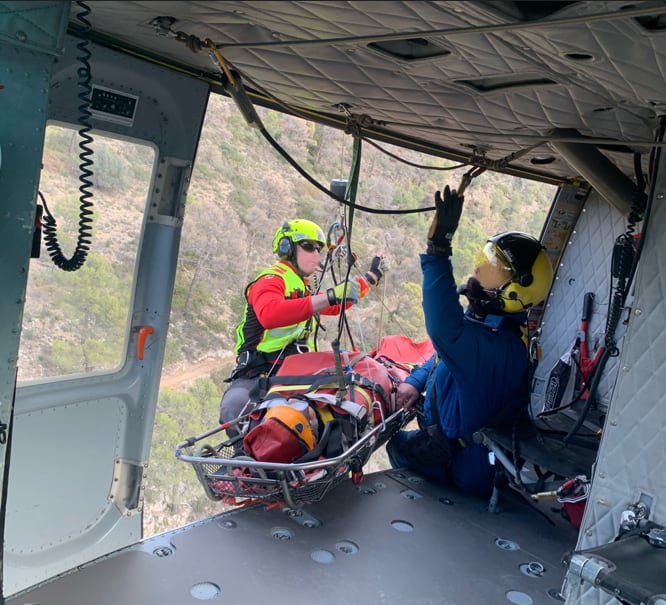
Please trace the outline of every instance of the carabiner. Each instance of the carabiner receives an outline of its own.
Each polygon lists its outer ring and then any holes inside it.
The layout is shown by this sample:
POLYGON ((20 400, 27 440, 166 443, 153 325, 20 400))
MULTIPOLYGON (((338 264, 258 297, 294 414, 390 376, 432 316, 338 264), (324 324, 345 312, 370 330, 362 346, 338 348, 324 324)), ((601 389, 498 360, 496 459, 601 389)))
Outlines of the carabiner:
POLYGON ((471 183, 472 179, 478 176, 487 170, 487 168, 478 166, 473 166, 470 170, 463 175, 460 185, 456 191, 457 195, 463 195, 465 190, 471 183))
POLYGON ((327 238, 327 247, 329 251, 334 249, 341 244, 342 244, 346 236, 346 227, 342 224, 336 220, 331 226, 328 231, 327 238), (338 235, 339 232, 342 235, 338 235))
POLYGON ((296 349, 299 354, 303 353, 307 353, 311 352, 311 350, 310 346, 306 343, 298 343, 298 341, 295 345, 296 349))

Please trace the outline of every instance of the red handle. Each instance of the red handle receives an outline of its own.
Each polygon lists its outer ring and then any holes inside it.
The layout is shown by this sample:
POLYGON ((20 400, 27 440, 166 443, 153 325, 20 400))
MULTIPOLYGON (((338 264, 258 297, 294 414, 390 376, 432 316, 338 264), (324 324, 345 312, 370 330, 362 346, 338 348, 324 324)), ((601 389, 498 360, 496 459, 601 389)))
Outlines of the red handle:
POLYGON ((148 335, 154 333, 154 328, 150 326, 144 326, 139 329, 137 344, 137 356, 139 360, 144 360, 145 343, 148 335))

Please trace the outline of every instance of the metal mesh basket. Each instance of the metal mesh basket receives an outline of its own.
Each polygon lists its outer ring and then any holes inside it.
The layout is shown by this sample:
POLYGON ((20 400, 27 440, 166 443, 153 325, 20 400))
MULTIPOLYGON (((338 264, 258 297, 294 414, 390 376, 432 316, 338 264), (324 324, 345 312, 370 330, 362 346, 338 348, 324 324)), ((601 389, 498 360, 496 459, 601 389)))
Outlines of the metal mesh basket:
POLYGON ((226 438, 226 434, 220 426, 184 441, 176 446, 176 456, 181 460, 191 464, 208 497, 216 501, 220 500, 237 505, 258 502, 295 507, 322 499, 329 490, 350 477, 357 483, 362 479, 362 468, 376 449, 380 447, 403 426, 408 419, 403 410, 399 410, 367 431, 350 447, 337 457, 301 463, 276 463, 260 462, 245 456, 234 456, 238 452, 226 438), (223 439, 215 445, 211 445, 211 439, 223 439))

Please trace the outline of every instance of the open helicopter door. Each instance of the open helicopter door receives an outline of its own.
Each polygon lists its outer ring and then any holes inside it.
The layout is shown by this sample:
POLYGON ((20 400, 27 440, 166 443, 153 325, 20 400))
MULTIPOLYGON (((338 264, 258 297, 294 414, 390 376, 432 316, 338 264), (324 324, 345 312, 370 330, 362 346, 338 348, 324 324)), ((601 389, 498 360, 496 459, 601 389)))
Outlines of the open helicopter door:
MULTIPOLYGON (((35 21, 12 19, 4 10, 0 15, 0 51, 4 74, 0 89, 0 144, 2 148, 2 161, 0 167, 0 189, 3 193, 2 200, 3 218, 0 222, 0 237, 3 261, 0 265, 0 281, 4 295, 0 299, 0 357, 3 361, 0 367, 0 538, 4 544, 11 529, 6 519, 7 510, 15 506, 8 497, 9 474, 12 462, 11 449, 14 428, 14 410, 16 379, 16 366, 25 293, 35 208, 34 199, 39 177, 39 159, 44 137, 44 123, 41 128, 25 128, 35 114, 45 116, 47 102, 48 82, 54 56, 61 44, 68 17, 67 3, 52 4, 34 12, 35 21), (21 270, 17 271, 18 261, 11 264, 4 259, 22 259, 21 270), (15 117, 7 121, 6 116, 15 117), (8 81, 7 74, 13 74, 8 81)), ((0 600, 11 578, 4 577, 8 564, 4 551, 0 559, 0 600)))

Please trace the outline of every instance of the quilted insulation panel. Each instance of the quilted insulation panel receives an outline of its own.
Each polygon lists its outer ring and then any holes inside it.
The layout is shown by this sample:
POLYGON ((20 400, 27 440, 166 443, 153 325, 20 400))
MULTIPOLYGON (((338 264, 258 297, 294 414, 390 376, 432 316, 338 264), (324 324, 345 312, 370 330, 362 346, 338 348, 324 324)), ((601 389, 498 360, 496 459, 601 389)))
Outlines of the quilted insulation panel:
MULTIPOLYGON (((535 414, 543 409, 546 386, 551 373, 558 360, 572 349, 577 338, 581 336, 583 301, 586 293, 591 292, 595 297, 588 329, 588 345, 591 357, 603 343, 610 297, 611 256, 616 238, 625 232, 627 226, 625 218, 596 193, 592 191, 564 248, 556 273, 553 287, 543 315, 541 342, 542 357, 535 371, 532 398, 532 407, 535 414)), ((607 409, 616 374, 617 358, 610 358, 599 386, 597 397, 600 407, 607 409)), ((615 335, 620 342, 624 325, 619 325, 615 335)))
MULTIPOLYGON (((663 269, 666 262, 666 240, 663 236, 666 225, 666 207, 663 202, 666 189, 666 175, 662 160, 661 171, 656 181, 653 206, 644 238, 644 247, 636 277, 635 292, 616 368, 617 381, 611 396, 593 482, 576 549, 580 550, 612 542, 618 533, 622 514, 631 504, 641 501, 649 507, 649 520, 663 525, 666 521, 666 443, 663 436, 666 423, 666 392, 664 385, 666 366, 666 273, 663 269)), ((617 601, 587 585, 580 600, 583 604, 609 603, 617 601)))
MULTIPOLYGON (((239 71, 249 87, 289 107, 348 117, 366 127, 445 147, 454 154, 468 155, 471 149, 493 161, 511 157, 511 163, 532 171, 541 166, 547 174, 571 176, 571 168, 557 155, 548 164, 543 159, 554 155, 546 142, 561 128, 557 138, 570 135, 621 141, 638 151, 649 150, 657 111, 664 105, 663 76, 666 71, 666 49, 662 28, 647 29, 638 18, 655 19, 664 11, 663 3, 576 2, 546 3, 433 1, 429 2, 259 2, 253 1, 121 2, 90 0, 90 22, 99 33, 117 37, 133 47, 152 49, 157 55, 214 75, 218 73, 204 49, 182 43, 188 35, 197 40, 213 39, 227 62, 239 71), (528 22, 521 5, 544 5, 542 17, 528 22), (154 20, 162 15, 173 27, 157 33, 154 20), (403 39, 403 54, 389 42, 403 39)), ((602 151, 628 174, 633 173, 631 155, 609 147, 602 151)), ((72 4, 72 22, 76 23, 77 6, 72 4)))

